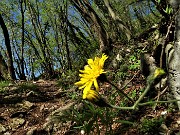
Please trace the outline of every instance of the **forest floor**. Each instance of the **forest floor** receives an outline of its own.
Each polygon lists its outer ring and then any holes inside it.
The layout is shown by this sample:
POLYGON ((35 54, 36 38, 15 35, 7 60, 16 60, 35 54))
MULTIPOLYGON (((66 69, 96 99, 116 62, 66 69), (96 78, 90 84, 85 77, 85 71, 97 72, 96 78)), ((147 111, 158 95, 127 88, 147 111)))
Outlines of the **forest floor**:
MULTIPOLYGON (((62 125, 56 126, 56 128, 52 127, 47 129, 46 126, 47 125, 49 116, 56 110, 63 108, 67 108, 72 105, 74 101, 68 95, 69 92, 75 91, 75 89, 71 89, 64 92, 59 85, 58 87, 56 80, 52 81, 48 80, 47 81, 43 80, 35 81, 26 82, 18 81, 15 83, 10 83, 9 86, 3 88, 3 91, 0 92, 0 135, 43 135, 49 134, 62 135, 81 135, 82 133, 78 130, 71 130, 73 126, 73 121, 68 121, 62 125)), ((133 114, 133 116, 131 112, 131 118, 140 123, 142 118, 155 118, 161 115, 166 115, 164 122, 161 126, 164 134, 168 135, 175 134, 179 132, 180 126, 180 112, 176 111, 172 111, 171 113, 167 113, 165 107, 159 106, 155 111, 150 107, 141 108, 141 109, 133 114)), ((136 135, 140 134, 136 126, 112 125, 114 130, 115 130, 114 134, 131 135, 136 135)), ((123 113, 120 117, 124 118, 123 113)), ((104 131, 102 131, 101 135, 103 135, 104 131)))
MULTIPOLYGON (((72 102, 70 98, 69 100, 66 96, 66 92, 62 92, 61 88, 57 86, 57 81, 50 81, 38 80, 40 81, 32 82, 16 82, 16 84, 10 84, 10 86, 4 88, 4 92, 0 92, 0 133, 16 135, 23 135, 27 133, 27 131, 29 135, 31 134, 36 135, 43 135, 48 134, 43 130, 43 126, 46 122, 47 117, 55 110, 64 106, 72 102)), ((57 134, 64 134, 71 124, 67 125, 63 128, 58 131, 57 134)))

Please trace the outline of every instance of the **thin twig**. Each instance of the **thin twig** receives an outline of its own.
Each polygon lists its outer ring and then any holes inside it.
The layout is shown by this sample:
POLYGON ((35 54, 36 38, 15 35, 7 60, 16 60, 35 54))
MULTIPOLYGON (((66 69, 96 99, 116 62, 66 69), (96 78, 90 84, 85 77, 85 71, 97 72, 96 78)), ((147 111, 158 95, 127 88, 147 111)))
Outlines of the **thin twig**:
POLYGON ((159 98, 158 97, 159 95, 159 97, 165 93, 168 88, 168 86, 166 86, 163 91, 154 98, 155 99, 159 98))
POLYGON ((121 88, 119 89, 122 90, 135 78, 135 77, 140 71, 140 69, 138 72, 134 74, 132 78, 121 88))

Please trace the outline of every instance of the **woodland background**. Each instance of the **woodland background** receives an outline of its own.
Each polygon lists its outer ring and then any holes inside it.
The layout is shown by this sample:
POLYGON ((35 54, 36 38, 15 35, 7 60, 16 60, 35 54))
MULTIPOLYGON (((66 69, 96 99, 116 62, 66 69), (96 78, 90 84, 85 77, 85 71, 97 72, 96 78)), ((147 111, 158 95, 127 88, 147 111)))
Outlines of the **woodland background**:
MULTIPOLYGON (((108 71, 108 78, 112 81, 120 88, 124 86, 124 91, 134 99, 137 99, 146 86, 146 79, 150 73, 149 68, 152 63, 148 66, 144 54, 148 54, 148 58, 152 56, 154 60, 153 64, 163 69, 167 74, 169 82, 169 88, 167 81, 163 86, 157 87, 146 95, 145 101, 157 100, 180 99, 178 78, 172 74, 169 75, 169 67, 179 76, 179 64, 178 60, 180 56, 179 51, 178 44, 180 36, 176 27, 180 25, 176 16, 180 15, 178 8, 179 2, 175 0, 168 1, 168 0, 102 0, 0 0, 0 68, 0 91, 1 115, 2 119, 0 124, 2 133, 10 132, 15 134, 24 133, 30 131, 34 134, 50 133, 41 125, 46 124, 45 119, 54 111, 59 108, 67 112, 62 115, 58 115, 59 123, 55 130, 53 126, 51 133, 58 134, 60 130, 64 132, 59 134, 80 134, 80 131, 91 134, 160 134, 160 132, 170 134, 178 133, 180 125, 179 114, 180 105, 174 103, 158 104, 153 104, 152 106, 144 107, 137 111, 130 111, 114 110, 107 108, 100 108, 81 100, 81 91, 76 88, 74 84, 79 78, 79 70, 83 68, 89 58, 93 58, 103 53, 109 56, 104 68, 108 71), (12 120, 12 115, 18 115, 25 111, 27 114, 23 114, 23 122, 12 128, 7 128, 8 122, 12 120), (12 104, 16 105, 22 103, 23 105, 25 101, 29 101, 26 110, 20 110, 13 112, 7 114, 5 110, 10 109, 12 104), (36 119, 35 112, 44 119, 38 119, 38 122, 30 125, 26 124, 30 120, 28 114, 30 111, 35 113, 30 114, 32 119, 36 119), (56 106, 45 115, 41 116, 44 109, 52 106, 56 106), (71 103, 68 107, 63 108, 67 103, 65 100, 72 102, 78 100, 77 106, 71 103), (169 61, 172 49, 174 52, 174 62, 169 61), (86 106, 84 110, 76 108, 83 108, 78 106, 83 103, 86 106), (57 99, 60 100, 53 103, 49 101, 57 99), (161 116, 161 112, 166 112, 166 116, 161 116), (177 82, 173 83, 174 76, 177 82), (37 108, 41 109, 40 114, 37 108), (61 125, 66 122, 66 126, 61 125), (21 96, 25 93, 25 97, 21 96), (71 107, 69 112, 69 106, 71 107)), ((115 89, 107 84, 102 84, 102 94, 108 98, 109 102, 123 106, 128 106, 127 101, 118 94, 115 89)))

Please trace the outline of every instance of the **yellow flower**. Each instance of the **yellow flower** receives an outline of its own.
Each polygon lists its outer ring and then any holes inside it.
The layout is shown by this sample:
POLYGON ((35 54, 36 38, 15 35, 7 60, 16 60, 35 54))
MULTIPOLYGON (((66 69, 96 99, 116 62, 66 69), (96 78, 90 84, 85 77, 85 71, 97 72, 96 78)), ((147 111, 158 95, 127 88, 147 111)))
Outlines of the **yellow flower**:
POLYGON ((98 92, 94 90, 89 89, 88 91, 83 91, 83 99, 86 99, 92 102, 98 102, 101 97, 100 96, 98 92))
POLYGON ((83 89, 84 87, 84 91, 90 90, 92 85, 94 84, 94 88, 95 87, 97 91, 99 91, 99 87, 97 81, 97 79, 101 74, 106 73, 103 68, 105 60, 108 58, 107 55, 104 54, 103 53, 101 58, 97 57, 96 56, 94 60, 92 59, 88 59, 88 65, 86 65, 84 66, 84 70, 80 70, 81 74, 78 75, 81 77, 80 81, 76 82, 75 85, 79 86, 79 89, 83 89))

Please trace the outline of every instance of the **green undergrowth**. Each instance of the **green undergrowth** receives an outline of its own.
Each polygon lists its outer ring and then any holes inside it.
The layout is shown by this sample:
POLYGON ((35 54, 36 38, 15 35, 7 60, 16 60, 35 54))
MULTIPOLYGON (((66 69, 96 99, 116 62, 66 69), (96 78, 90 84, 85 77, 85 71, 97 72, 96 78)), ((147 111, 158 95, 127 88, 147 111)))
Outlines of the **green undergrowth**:
POLYGON ((107 134, 111 134, 114 133, 114 129, 112 128, 112 124, 116 125, 116 124, 120 123, 127 126, 133 126, 135 122, 134 121, 130 121, 120 118, 119 117, 120 112, 118 110, 114 110, 109 108, 102 108, 98 107, 87 101, 83 100, 82 100, 79 108, 79 104, 74 105, 69 111, 69 109, 64 111, 62 115, 62 113, 58 113, 61 115, 56 115, 56 121, 62 122, 66 123, 68 121, 72 121, 75 123, 72 129, 71 130, 72 132, 81 131, 85 131, 86 134, 97 134, 97 135, 101 133, 107 134))
POLYGON ((57 82, 57 86, 58 86, 64 89, 65 90, 72 88, 73 85, 74 87, 74 83, 78 78, 78 72, 76 71, 69 71, 71 70, 67 71, 66 73, 63 73, 57 82))
POLYGON ((139 127, 139 130, 141 134, 145 134, 154 135, 159 134, 160 130, 159 132, 160 127, 164 121, 165 121, 163 117, 158 117, 160 118, 149 118, 151 119, 145 118, 143 119, 139 127))
POLYGON ((24 83, 20 84, 17 88, 17 91, 21 92, 29 90, 32 90, 33 91, 37 89, 39 87, 37 85, 30 83, 24 83))
POLYGON ((2 88, 8 87, 10 83, 10 81, 0 81, 0 91, 4 89, 2 88))
POLYGON ((10 81, 1 81, 0 84, 0 93, 6 94, 7 93, 11 91, 14 93, 21 93, 25 91, 32 91, 37 90, 38 86, 34 84, 27 82, 20 83, 18 84, 19 83, 14 83, 10 81))

